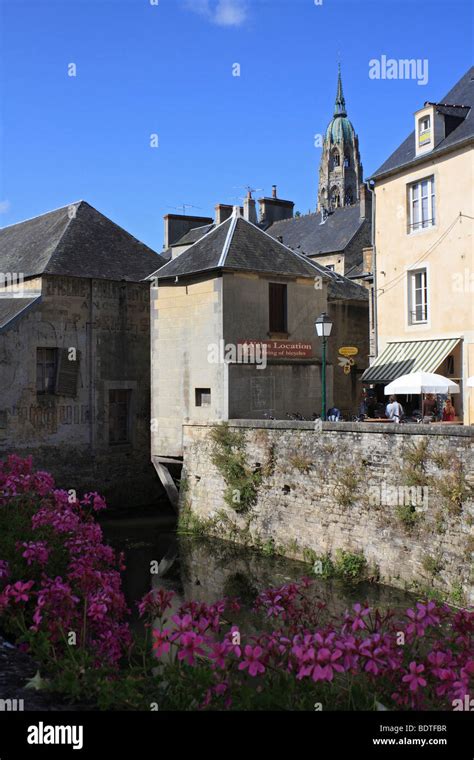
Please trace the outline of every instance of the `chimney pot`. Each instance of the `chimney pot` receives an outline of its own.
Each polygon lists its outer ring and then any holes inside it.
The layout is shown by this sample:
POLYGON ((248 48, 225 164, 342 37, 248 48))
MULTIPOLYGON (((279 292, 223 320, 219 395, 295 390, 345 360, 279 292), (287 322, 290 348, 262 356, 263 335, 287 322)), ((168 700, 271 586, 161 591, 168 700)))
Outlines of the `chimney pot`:
POLYGON ((277 197, 277 188, 276 184, 273 184, 272 187, 272 198, 276 199, 277 197))

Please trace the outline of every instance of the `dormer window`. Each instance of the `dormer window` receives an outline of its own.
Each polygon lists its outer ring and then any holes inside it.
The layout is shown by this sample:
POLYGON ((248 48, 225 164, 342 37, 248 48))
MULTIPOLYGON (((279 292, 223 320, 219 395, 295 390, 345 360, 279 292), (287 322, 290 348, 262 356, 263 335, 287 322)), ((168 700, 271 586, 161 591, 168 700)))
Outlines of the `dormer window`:
POLYGON ((426 115, 419 119, 418 126, 418 144, 420 148, 424 146, 431 141, 431 119, 429 115, 426 115))

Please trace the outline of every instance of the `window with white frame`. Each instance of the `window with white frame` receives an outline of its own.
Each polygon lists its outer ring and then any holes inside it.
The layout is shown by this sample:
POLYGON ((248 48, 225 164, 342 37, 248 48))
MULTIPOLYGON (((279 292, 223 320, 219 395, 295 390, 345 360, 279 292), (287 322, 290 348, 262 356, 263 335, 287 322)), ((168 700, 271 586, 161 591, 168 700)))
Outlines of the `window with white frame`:
POLYGON ((408 272, 408 292, 409 314, 409 324, 420 324, 428 322, 428 301, 427 272, 426 268, 408 272))
POLYGON ((432 227, 435 223, 435 186, 434 175, 408 186, 409 218, 409 225, 408 232, 413 232, 423 228, 432 227))
POLYGON ((420 147, 426 144, 431 141, 431 123, 430 116, 428 115, 423 117, 419 121, 419 127, 418 142, 420 147))

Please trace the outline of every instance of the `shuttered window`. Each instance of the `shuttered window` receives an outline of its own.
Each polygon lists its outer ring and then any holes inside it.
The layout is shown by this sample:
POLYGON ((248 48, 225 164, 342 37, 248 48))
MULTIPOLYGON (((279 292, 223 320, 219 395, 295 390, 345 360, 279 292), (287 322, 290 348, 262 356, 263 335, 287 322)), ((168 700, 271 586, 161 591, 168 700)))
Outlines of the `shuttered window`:
POLYGON ((77 349, 72 352, 69 348, 37 348, 36 371, 36 389, 38 395, 52 394, 69 397, 76 397, 78 381, 80 358, 80 353, 77 349))
POLYGON ((77 397, 77 392, 80 356, 80 352, 76 349, 73 355, 67 347, 63 349, 58 349, 58 362, 56 384, 56 395, 71 397, 77 397))
POLYGON ((46 394, 54 394, 56 385, 57 364, 58 358, 58 348, 37 348, 36 355, 36 386, 37 394, 41 395, 46 394))
POLYGON ((131 390, 127 389, 115 389, 109 391, 109 444, 115 444, 126 443, 130 442, 130 412, 131 390))
POLYGON ((269 283, 269 332, 287 332, 287 288, 286 284, 274 283, 269 283))

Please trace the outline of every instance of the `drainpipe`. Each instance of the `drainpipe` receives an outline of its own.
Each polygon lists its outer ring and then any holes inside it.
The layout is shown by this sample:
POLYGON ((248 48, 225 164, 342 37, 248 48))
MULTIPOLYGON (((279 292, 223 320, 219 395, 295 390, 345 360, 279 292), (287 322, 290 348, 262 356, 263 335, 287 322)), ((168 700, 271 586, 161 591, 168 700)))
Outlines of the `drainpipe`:
POLYGON ((378 316, 377 293, 377 276, 376 255, 375 232, 375 221, 376 217, 375 210, 376 212, 375 193, 371 187, 368 179, 365 184, 367 188, 370 192, 372 197, 371 212, 371 243, 373 251, 373 256, 372 260, 373 268, 373 290, 374 294, 373 305, 374 303, 373 312, 374 338, 375 358, 378 354, 378 316))

